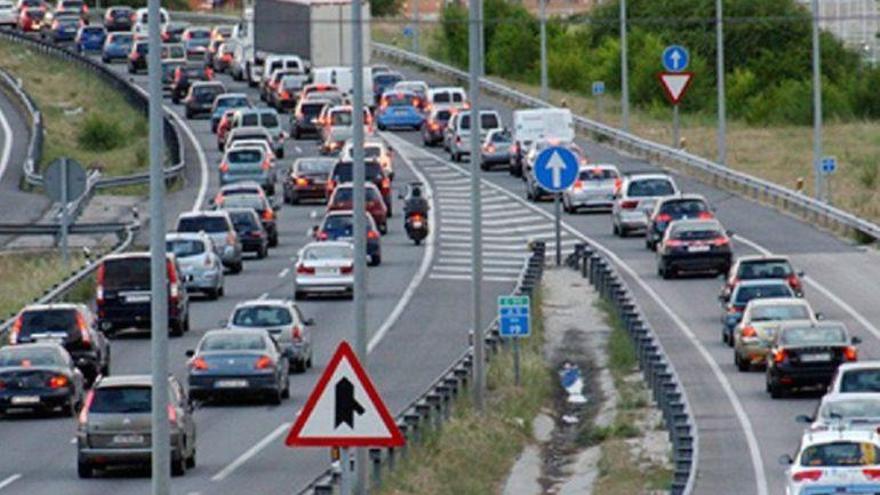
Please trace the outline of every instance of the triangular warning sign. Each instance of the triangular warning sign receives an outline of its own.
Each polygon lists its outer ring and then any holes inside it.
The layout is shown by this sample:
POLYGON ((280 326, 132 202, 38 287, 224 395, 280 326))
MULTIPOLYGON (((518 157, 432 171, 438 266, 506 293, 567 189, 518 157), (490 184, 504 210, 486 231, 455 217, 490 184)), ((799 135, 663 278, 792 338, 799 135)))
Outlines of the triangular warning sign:
POLYGON ((343 340, 309 397, 291 429, 286 441, 286 446, 367 447, 401 447, 406 441, 349 344, 343 340))
POLYGON ((664 90, 668 100, 674 105, 679 104, 690 85, 694 76, 694 72, 659 72, 658 77, 664 90))

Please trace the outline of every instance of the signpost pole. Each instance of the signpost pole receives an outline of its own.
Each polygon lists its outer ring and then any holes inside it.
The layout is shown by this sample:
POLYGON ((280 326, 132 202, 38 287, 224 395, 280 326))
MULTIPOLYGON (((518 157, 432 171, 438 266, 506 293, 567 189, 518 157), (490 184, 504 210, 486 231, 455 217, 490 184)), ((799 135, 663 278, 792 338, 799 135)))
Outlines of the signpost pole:
MULTIPOLYGON (((481 283, 482 279, 481 194, 480 188, 481 176, 479 164, 480 154, 480 141, 475 137, 470 140, 471 178, 470 182, 471 226, 472 230, 471 247, 472 264, 471 269, 472 312, 471 329, 473 333, 474 359, 473 372, 474 394, 475 406, 480 413, 484 411, 484 384, 485 380, 484 363, 484 348, 485 344, 481 329, 481 283)), ((469 34, 469 85, 471 105, 470 119, 472 128, 478 128, 480 120, 479 114, 480 104, 479 72, 481 55, 479 50, 482 25, 480 17, 480 8, 481 0, 469 0, 470 29, 469 34)))
POLYGON ((68 174, 68 159, 64 157, 61 162, 61 242, 64 270, 69 272, 69 257, 68 234, 69 223, 68 206, 69 201, 68 174))
POLYGON ((603 120, 604 106, 604 93, 598 95, 597 100, 597 120, 600 122, 604 121, 603 120))
POLYGON ((674 103, 673 108, 673 148, 678 149, 680 146, 680 126, 679 105, 674 103))
POLYGON ((557 191, 554 195, 555 230, 555 240, 556 262, 556 266, 561 266, 561 230, 560 226, 561 220, 561 209, 560 205, 561 199, 561 193, 557 191))
POLYGON ((416 54, 420 54, 420 0, 412 0, 413 2, 414 25, 413 46, 413 50, 416 54))
POLYGON ((628 74, 628 63, 627 58, 628 54, 627 39, 627 25, 626 0, 620 0, 620 14, 619 18, 620 30, 620 47, 621 69, 621 97, 622 123, 621 127, 625 132, 629 132, 629 97, 628 74))
POLYGON ((340 489, 341 495, 352 495, 351 464, 351 457, 349 448, 346 447, 341 449, 340 462, 341 462, 340 483, 340 489))
POLYGON ((540 34, 540 73, 541 83, 540 90, 540 98, 545 101, 549 99, 548 79, 547 56, 546 22, 546 0, 539 0, 540 34))
POLYGON ((821 201, 823 198, 823 182, 824 178, 821 168, 822 152, 823 148, 822 141, 822 106, 821 83, 821 67, 819 39, 819 4, 818 0, 812 0, 812 13, 813 17, 812 36, 812 54, 814 123, 813 152, 814 190, 816 199, 821 201))
POLYGON ((718 142, 718 162, 724 166, 726 163, 726 101, 724 43, 723 26, 723 0, 716 0, 716 71, 718 99, 718 134, 717 138, 718 142))
POLYGON ((519 338, 513 338, 514 368, 514 376, 515 386, 520 387, 520 359, 519 338))

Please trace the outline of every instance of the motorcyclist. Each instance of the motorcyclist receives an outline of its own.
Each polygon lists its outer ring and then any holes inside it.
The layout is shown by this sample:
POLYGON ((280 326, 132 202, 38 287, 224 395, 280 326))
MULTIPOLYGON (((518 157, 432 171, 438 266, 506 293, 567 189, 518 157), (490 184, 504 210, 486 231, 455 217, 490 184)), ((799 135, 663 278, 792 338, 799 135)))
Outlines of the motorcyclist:
POLYGON ((421 184, 417 183, 414 183, 409 186, 408 196, 405 200, 404 209, 404 218, 407 219, 414 214, 419 214, 426 218, 430 207, 429 203, 422 193, 421 184))

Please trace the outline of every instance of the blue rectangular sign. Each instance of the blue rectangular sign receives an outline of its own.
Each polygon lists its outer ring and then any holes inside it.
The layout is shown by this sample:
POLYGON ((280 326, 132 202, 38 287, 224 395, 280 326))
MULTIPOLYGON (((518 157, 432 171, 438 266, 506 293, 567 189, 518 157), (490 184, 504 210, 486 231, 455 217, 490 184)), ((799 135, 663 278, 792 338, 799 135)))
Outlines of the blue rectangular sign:
POLYGON ((503 337, 513 338, 526 337, 530 335, 530 301, 529 296, 499 296, 498 301, 499 335, 503 337))

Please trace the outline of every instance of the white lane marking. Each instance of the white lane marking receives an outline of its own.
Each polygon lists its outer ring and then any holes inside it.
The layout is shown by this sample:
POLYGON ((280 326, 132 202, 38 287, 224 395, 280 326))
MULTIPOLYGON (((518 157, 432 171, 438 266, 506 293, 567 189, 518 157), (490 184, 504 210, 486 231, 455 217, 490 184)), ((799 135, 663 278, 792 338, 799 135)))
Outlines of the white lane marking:
MULTIPOLYGON (((443 274, 431 273, 429 276, 430 279, 443 280, 469 281, 473 278, 469 275, 463 275, 443 274)), ((481 277, 481 282, 497 282, 501 283, 514 282, 518 282, 518 277, 488 276, 481 277)))
MULTIPOLYGON (((488 213, 483 214, 483 219, 499 219, 507 217, 525 215, 531 215, 528 211, 516 208, 504 211, 499 211, 488 213)), ((490 223, 485 221, 484 221, 484 223, 490 223)))
POLYGON ((9 163, 12 147, 13 136, 11 128, 5 115, 1 110, 0 112, 0 125, 3 129, 5 136, 2 152, 0 155, 0 178, 1 180, 9 163))
MULTIPOLYGON (((513 266, 522 267, 526 256, 523 256, 518 259, 484 259, 484 265, 513 266)), ((470 258, 439 258, 435 266, 443 264, 448 265, 469 265, 471 262, 470 258)))
POLYGON ((299 146, 295 146, 294 149, 296 153, 301 154, 302 152, 302 148, 299 146))
MULTIPOLYGON (((445 218, 441 217, 440 222, 443 225, 449 224, 466 225, 470 225, 470 220, 461 217, 445 218)), ((443 235, 441 231, 441 238, 443 235)))
MULTIPOLYGON (((611 250, 577 230, 566 222, 562 222, 563 228, 573 235, 591 244, 601 251, 638 284, 655 302, 679 328, 681 332, 692 344, 707 364, 730 402, 745 437, 755 478, 757 495, 768 495, 768 484, 761 453, 751 421, 730 382, 708 350, 700 341, 692 330, 683 320, 633 269, 611 250)), ((554 218, 552 214, 522 199, 506 189, 483 178, 485 183, 530 209, 550 220, 554 218)), ((461 167, 430 154, 404 141, 404 145, 442 161, 450 167, 464 171, 461 167)), ((697 456, 696 463, 700 462, 697 456)))
MULTIPOLYGON (((483 267, 482 271, 486 273, 507 274, 519 275, 522 271, 521 267, 519 268, 488 267, 483 267)), ((434 272, 456 272, 471 273, 472 271, 470 266, 444 266, 434 265, 434 272)))
POLYGON ((283 278, 287 276, 289 274, 290 270, 289 268, 285 268, 278 274, 278 278, 283 278))
MULTIPOLYGON (((849 304, 836 295, 826 287, 811 277, 805 276, 803 280, 817 290, 841 308, 877 338, 880 339, 880 330, 865 317, 849 304)), ((734 238, 757 251, 763 255, 768 256, 774 255, 774 253, 755 242, 739 235, 735 233, 734 238)))
POLYGON ((19 472, 8 477, 1 481, 0 482, 0 490, 7 487, 13 483, 21 478, 22 476, 19 472))
POLYGON ((258 298, 258 300, 264 300, 268 298, 269 294, 268 292, 263 292, 258 298))
POLYGON ((226 478, 242 465, 255 456, 263 449, 273 442, 276 438, 284 433, 291 425, 291 423, 283 423, 257 443, 212 477, 211 481, 217 482, 222 481, 226 478))
POLYGON ((75 444, 77 443, 77 439, 75 437, 70 439, 70 444, 75 444))
MULTIPOLYGON (((484 258, 488 257, 499 258, 507 258, 522 259, 527 255, 523 252, 517 253, 509 252, 491 251, 490 248, 484 247, 482 252, 484 258)), ((464 257, 472 256, 470 250, 464 250, 461 248, 452 248, 448 249, 443 249, 443 254, 447 256, 464 257)))

